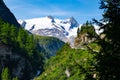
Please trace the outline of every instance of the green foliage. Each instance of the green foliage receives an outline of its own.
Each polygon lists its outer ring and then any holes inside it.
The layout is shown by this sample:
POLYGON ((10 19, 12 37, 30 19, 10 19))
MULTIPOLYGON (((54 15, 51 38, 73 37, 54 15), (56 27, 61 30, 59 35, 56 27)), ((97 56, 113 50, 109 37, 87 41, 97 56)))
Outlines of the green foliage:
POLYGON ((4 43, 9 44, 8 41, 9 43, 9 39, 10 35, 9 37, 10 31, 10 29, 9 24, 4 24, 6 23, 2 24, 0 28, 1 30, 0 29, 1 34, 0 35, 0 39, 3 39, 1 40, 0 41, 0 43, 4 43))
POLYGON ((91 22, 89 22, 87 21, 86 23, 81 26, 81 30, 80 30, 79 34, 83 34, 86 33, 93 37, 97 35, 96 34, 94 27, 91 22))
POLYGON ((34 37, 36 41, 36 42, 38 45, 37 46, 38 50, 42 53, 44 57, 48 59, 49 58, 51 57, 49 56, 54 56, 59 49, 64 45, 64 42, 56 38, 52 37, 41 36, 37 36, 35 35, 34 37))
POLYGON ((21 29, 19 29, 17 40, 18 40, 20 47, 25 47, 26 42, 27 40, 28 35, 29 36, 27 32, 25 30, 21 29))
POLYGON ((104 10, 103 17, 102 21, 98 22, 97 20, 93 20, 100 26, 101 26, 101 29, 104 29, 103 35, 104 34, 106 35, 105 38, 101 39, 99 39, 99 45, 101 45, 101 47, 102 47, 100 51, 96 56, 95 59, 96 57, 97 62, 96 69, 98 73, 97 76, 98 76, 97 79, 100 80, 119 80, 120 78, 120 73, 119 75, 120 69, 120 62, 119 64, 120 60, 120 34, 119 36, 120 32, 120 0, 101 0, 101 4, 100 9, 103 9, 104 10))
POLYGON ((91 54, 88 50, 75 49, 71 49, 69 45, 70 44, 66 44, 59 50, 61 51, 58 51, 57 55, 52 57, 48 60, 47 60, 44 68, 45 70, 39 77, 34 80, 85 80, 88 76, 91 77, 93 76, 94 72, 92 72, 94 68, 94 66, 95 60, 93 59, 94 55, 95 54, 91 54), (68 68, 70 74, 70 78, 69 76, 68 78, 65 72, 68 68))
MULTIPOLYGON (((0 44, 8 46, 10 50, 11 50, 13 54, 16 54, 20 56, 25 59, 26 59, 25 66, 26 64, 25 68, 26 68, 23 72, 22 78, 26 79, 27 80, 31 78, 32 77, 34 77, 30 75, 31 72, 34 73, 35 76, 37 72, 37 70, 41 70, 42 72, 43 61, 44 59, 42 55, 41 56, 41 52, 40 54, 38 49, 37 51, 37 43, 36 43, 34 38, 32 34, 27 34, 29 33, 25 30, 21 28, 18 28, 14 26, 4 22, 1 19, 0 22, 0 44), (28 66, 30 63, 31 67, 28 66), (27 72, 29 73, 26 73, 27 72)), ((9 59, 7 58, 5 59, 8 59, 8 60, 5 60, 6 61, 8 62, 5 62, 7 63, 3 62, 7 65, 4 66, 6 66, 11 69, 12 69, 13 65, 12 68, 10 65, 14 63, 15 61, 14 62, 12 61, 13 63, 10 64, 10 62, 11 60, 9 59), (7 61, 10 60, 9 61, 9 62, 7 61)), ((14 64, 14 65, 16 64, 17 67, 17 63, 14 64)), ((11 74, 11 76, 15 76, 13 75, 11 74)))
POLYGON ((15 77, 11 79, 10 75, 9 70, 8 68, 3 68, 2 71, 1 76, 1 80, 19 80, 18 77, 15 77))
POLYGON ((96 52, 99 52, 101 50, 101 46, 99 45, 97 41, 95 41, 93 42, 88 44, 87 46, 91 49, 96 52))
POLYGON ((2 69, 1 78, 3 80, 10 80, 10 77, 8 68, 4 68, 2 69))
MULTIPOLYGON (((55 55, 55 54, 63 45, 65 43, 60 40, 56 38, 52 37, 36 36, 35 34, 34 36, 31 34, 27 34, 29 33, 25 30, 21 28, 18 28, 12 25, 8 25, 10 24, 3 22, 1 19, 0 21, 0 44, 7 45, 9 46, 11 51, 16 54, 26 59, 25 65, 26 65, 24 70, 23 71, 23 75, 21 79, 25 79, 27 80, 33 77, 34 77, 34 75, 36 75, 38 70, 40 70, 42 73, 43 64, 44 64, 43 60, 44 62, 44 57, 48 59, 51 56, 55 55), (30 73, 32 72, 35 74, 33 75, 31 77, 30 73)), ((13 67, 13 69, 16 65, 17 65, 17 59, 16 61, 12 61, 10 59, 5 61, 8 62, 6 66, 7 66, 12 69, 12 67, 13 67), (11 64, 14 64, 14 67, 13 66, 11 67, 10 64, 10 61, 14 63, 11 63, 11 64)), ((14 75, 11 74, 12 78, 14 75)), ((15 78, 13 79, 18 79, 16 78, 15 78)))
POLYGON ((18 80, 18 77, 15 77, 11 80, 18 80))
POLYGON ((82 29, 78 28, 77 33, 77 37, 75 39, 74 44, 75 48, 87 48, 87 46, 85 46, 92 42, 96 40, 98 36, 95 31, 94 27, 91 22, 89 22, 87 21, 86 23, 81 26, 81 28, 82 29))

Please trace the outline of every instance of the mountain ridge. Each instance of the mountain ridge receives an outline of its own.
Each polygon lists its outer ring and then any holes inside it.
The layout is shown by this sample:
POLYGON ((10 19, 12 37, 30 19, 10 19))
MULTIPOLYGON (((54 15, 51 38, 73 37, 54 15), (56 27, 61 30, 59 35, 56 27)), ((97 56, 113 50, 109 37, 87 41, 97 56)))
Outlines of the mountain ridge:
POLYGON ((17 27, 20 27, 20 25, 17 21, 17 20, 11 11, 8 9, 3 0, 0 0, 0 17, 3 21, 8 22, 8 23, 17 27))
POLYGON ((78 22, 76 21, 74 17, 71 17, 67 19, 61 20, 63 19, 59 19, 52 16, 45 16, 47 17, 36 18, 24 20, 18 20, 18 21, 21 25, 23 27, 30 32, 34 34, 36 34, 42 36, 50 36, 58 38, 63 41, 65 42, 69 42, 71 37, 74 36, 74 38, 77 34, 77 29, 79 26, 78 22))

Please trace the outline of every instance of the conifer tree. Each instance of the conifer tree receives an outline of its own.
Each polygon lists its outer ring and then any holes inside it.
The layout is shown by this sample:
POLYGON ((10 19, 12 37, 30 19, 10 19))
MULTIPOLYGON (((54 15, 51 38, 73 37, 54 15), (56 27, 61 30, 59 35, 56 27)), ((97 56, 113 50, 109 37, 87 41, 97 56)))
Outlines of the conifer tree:
POLYGON ((120 78, 120 72, 119 74, 120 70, 120 0, 101 0, 101 4, 100 9, 104 9, 103 18, 101 22, 96 21, 98 20, 94 20, 100 27, 101 25, 101 29, 104 29, 103 34, 107 35, 105 37, 105 38, 99 40, 99 44, 103 47, 102 48, 99 54, 97 54, 96 58, 97 62, 96 69, 98 73, 97 76, 98 74, 98 79, 101 80, 119 80, 120 78))
POLYGON ((1 26, 1 35, 0 33, 1 42, 5 44, 9 44, 10 38, 9 33, 10 35, 10 27, 8 23, 3 23, 1 26))
POLYGON ((11 79, 13 80, 19 80, 18 77, 14 77, 14 78, 11 79))
POLYGON ((10 80, 10 76, 9 73, 8 68, 3 68, 1 75, 1 79, 4 80, 10 80))
POLYGON ((77 37, 79 37, 80 31, 79 27, 78 26, 77 33, 77 37))

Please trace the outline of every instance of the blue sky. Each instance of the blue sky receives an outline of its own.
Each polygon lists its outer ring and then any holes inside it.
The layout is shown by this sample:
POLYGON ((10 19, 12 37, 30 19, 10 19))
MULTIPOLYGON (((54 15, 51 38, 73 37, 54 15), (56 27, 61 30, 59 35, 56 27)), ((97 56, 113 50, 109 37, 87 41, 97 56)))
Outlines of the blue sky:
POLYGON ((4 0, 5 3, 13 13, 16 17, 18 19, 28 19, 42 17, 50 15, 61 19, 65 19, 70 17, 73 16, 79 23, 83 23, 87 21, 88 20, 92 20, 92 18, 101 19, 102 10, 99 9, 100 3, 99 5, 100 0, 4 0))

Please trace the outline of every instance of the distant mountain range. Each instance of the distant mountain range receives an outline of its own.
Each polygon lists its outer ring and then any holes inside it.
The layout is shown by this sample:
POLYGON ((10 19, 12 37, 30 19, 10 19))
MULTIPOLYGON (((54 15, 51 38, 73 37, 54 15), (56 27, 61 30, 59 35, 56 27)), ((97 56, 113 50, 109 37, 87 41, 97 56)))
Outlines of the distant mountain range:
MULTIPOLYGON (((82 24, 80 24, 76 21, 74 17, 71 17, 67 19, 62 20, 62 19, 55 18, 52 16, 45 16, 47 17, 36 18, 24 20, 18 20, 18 23, 24 28, 30 32, 34 34, 36 34, 42 36, 50 36, 58 38, 63 41, 65 42, 69 42, 71 45, 72 47, 74 44, 74 38, 75 38, 77 34, 77 30, 79 26, 80 28, 82 24)), ((99 27, 94 25, 96 30, 97 34, 100 34, 98 33, 102 31, 97 31, 99 30, 99 27)))
POLYGON ((27 30, 34 34, 40 35, 43 36, 51 36, 56 37, 60 39, 65 42, 69 42, 74 39, 72 38, 75 37, 77 33, 77 28, 80 26, 76 20, 72 17, 71 17, 67 19, 63 20, 56 18, 55 18, 51 16, 45 16, 47 17, 37 18, 25 20, 18 20, 18 21, 21 25, 23 27, 27 30))

